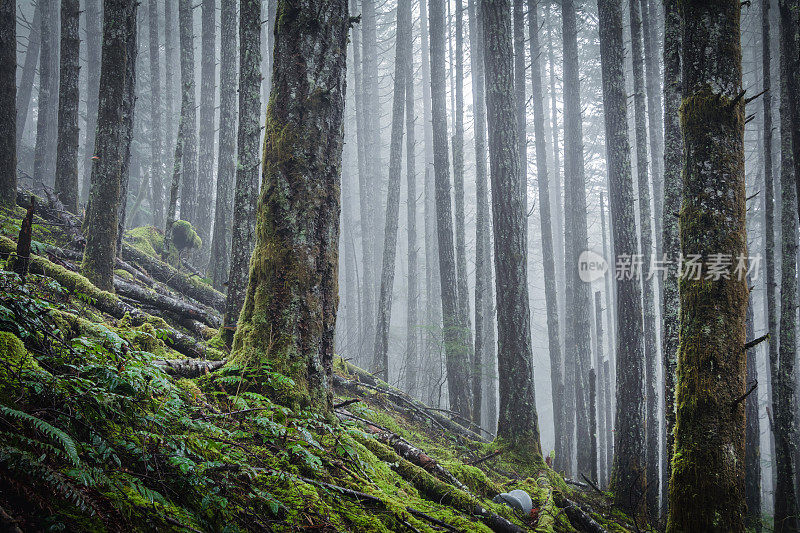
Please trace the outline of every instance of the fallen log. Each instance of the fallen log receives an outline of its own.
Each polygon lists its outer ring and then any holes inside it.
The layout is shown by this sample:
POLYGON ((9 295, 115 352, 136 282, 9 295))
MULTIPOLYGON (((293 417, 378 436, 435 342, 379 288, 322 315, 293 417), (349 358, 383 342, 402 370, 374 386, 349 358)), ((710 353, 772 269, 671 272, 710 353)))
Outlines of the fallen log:
POLYGON ((207 373, 221 368, 227 361, 207 361, 188 359, 178 359, 176 360, 156 360, 152 362, 157 366, 162 367, 167 374, 178 377, 191 378, 198 377, 207 373))
POLYGON ((607 530, 604 528, 590 516, 590 514, 583 510, 579 504, 567 498, 558 492, 554 492, 555 501, 557 506, 563 509, 571 524, 579 531, 587 533, 607 533, 607 530))
POLYGON ((123 242, 122 256, 124 260, 137 265, 146 271, 152 277, 179 292, 201 303, 224 313, 225 309, 225 295, 200 281, 176 269, 170 265, 148 255, 138 250, 129 244, 123 242))
POLYGON ((195 320, 217 329, 221 324, 221 318, 203 310, 195 306, 174 298, 143 288, 138 285, 128 282, 117 276, 114 277, 114 288, 118 294, 161 310, 175 314, 179 316, 195 320))

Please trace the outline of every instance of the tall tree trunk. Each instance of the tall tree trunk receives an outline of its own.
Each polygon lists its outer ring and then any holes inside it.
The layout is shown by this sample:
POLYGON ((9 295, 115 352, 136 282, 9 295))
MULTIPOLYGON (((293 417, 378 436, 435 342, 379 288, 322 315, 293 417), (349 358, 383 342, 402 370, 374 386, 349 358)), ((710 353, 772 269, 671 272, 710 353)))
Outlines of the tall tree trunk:
POLYGON ((33 179, 37 182, 48 184, 52 183, 48 170, 50 154, 49 137, 49 131, 58 119, 51 105, 52 93, 57 94, 58 86, 54 65, 56 34, 56 15, 57 11, 55 0, 39 0, 42 9, 41 28, 41 40, 39 74, 39 85, 37 102, 38 108, 36 138, 34 153, 33 179))
MULTIPOLYGON (((681 23, 677 0, 664 0, 665 22, 663 50, 664 63, 663 84, 664 106, 664 203, 661 213, 655 212, 662 220, 662 252, 669 258, 678 258, 680 253, 680 241, 676 214, 680 212, 682 181, 681 175, 683 143, 680 127, 679 109, 681 101, 681 23)), ((675 380, 679 339, 679 280, 676 268, 671 268, 663 282, 662 322, 661 326, 662 334, 663 365, 664 379, 666 455, 663 459, 663 470, 662 513, 665 517, 668 509, 668 496, 674 448, 675 407, 675 380)))
MULTIPOLYGON (((349 21, 347 0, 304 0, 299 3, 280 0, 275 48, 274 87, 267 111, 263 193, 258 204, 258 231, 247 295, 233 347, 233 361, 259 368, 265 362, 294 379, 302 396, 296 403, 324 410, 329 410, 332 396, 328 383, 333 364, 333 345, 338 298, 337 285, 340 169, 343 144, 346 56, 349 21)), ((252 101, 258 104, 258 78, 254 78, 252 101)), ((258 18, 254 20, 252 40, 258 43, 258 18)), ((254 62, 251 72, 258 73, 258 62, 254 62)), ((252 119, 258 120, 257 104, 252 119)), ((254 11, 258 13, 258 2, 254 1, 254 11)), ((251 51, 242 49, 242 58, 251 51)), ((256 47, 253 55, 258 59, 259 51, 256 47)), ((245 123, 250 117, 240 116, 245 123)))
MULTIPOLYGON (((41 2, 36 2, 27 40, 27 44, 20 82, 19 89, 14 85, 17 92, 16 123, 16 137, 18 145, 22 140, 24 133, 31 100, 33 83, 39 59, 41 41, 42 11, 42 6, 41 2)), ((16 21, 16 12, 14 11, 12 18, 16 21)), ((16 48, 16 41, 13 46, 16 48)))
POLYGON ((0 6, 0 127, 5 133, 0 140, 0 207, 14 209, 16 205, 17 181, 17 147, 16 143, 17 131, 16 122, 17 118, 16 99, 17 94, 16 79, 17 60, 16 55, 16 1, 5 1, 0 6))
MULTIPOLYGON (((616 341, 616 382, 617 395, 615 423, 613 464, 610 487, 614 494, 615 505, 632 515, 642 515, 646 480, 645 464, 644 373, 643 321, 640 282, 633 276, 617 276, 615 281, 618 301, 616 309, 617 334, 616 341)), ((613 0, 598 0, 599 28, 606 142, 606 158, 608 167, 609 197, 615 250, 619 256, 630 257, 637 253, 636 225, 634 215, 633 183, 631 168, 624 72, 623 20, 621 4, 613 0)))
POLYGON ((196 230, 203 243, 200 262, 201 266, 206 267, 210 259, 211 223, 213 219, 212 204, 214 181, 214 165, 215 103, 216 57, 216 23, 215 18, 216 0, 202 0, 201 61, 200 109, 199 126, 199 144, 197 194, 196 230))
POLYGON ((85 225, 87 229, 86 243, 80 272, 100 289, 113 291, 113 273, 116 253, 121 181, 128 170, 125 164, 130 148, 133 107, 132 89, 135 85, 136 41, 136 2, 132 0, 104 0, 104 20, 96 150, 97 156, 93 163, 89 204, 85 225))
POLYGON ((91 185, 91 175, 95 150, 98 112, 103 16, 102 2, 98 0, 85 0, 84 14, 86 49, 86 67, 87 71, 86 94, 85 142, 83 157, 83 172, 81 186, 81 202, 87 202, 91 185))
POLYGON ((173 146, 176 142, 180 119, 179 113, 176 109, 176 97, 181 98, 176 95, 176 81, 180 76, 175 74, 176 64, 176 37, 179 32, 175 17, 176 2, 165 1, 164 6, 165 21, 164 27, 165 91, 165 107, 167 114, 167 120, 165 124, 165 146, 173 146))
POLYGON ((237 0, 222 0, 221 9, 221 29, 220 38, 221 46, 220 77, 220 122, 217 164, 216 204, 214 215, 214 228, 211 246, 211 260, 209 268, 213 286, 218 290, 223 290, 228 280, 230 260, 229 255, 231 243, 231 228, 236 170, 236 129, 237 117, 236 113, 237 93, 237 29, 236 19, 237 0))
POLYGON ((542 246, 542 251, 547 319, 548 343, 555 437, 555 453, 558 458, 567 453, 564 447, 562 358, 559 334, 559 320, 554 257, 553 235, 551 223, 550 193, 547 160, 547 150, 545 132, 540 59, 542 51, 539 42, 539 22, 535 0, 528 0, 532 90, 531 94, 534 114, 534 136, 536 152, 536 162, 542 246))
POLYGON ((484 59, 487 76, 486 96, 489 133, 490 172, 492 183, 492 207, 494 234, 498 330, 498 362, 500 381, 500 408, 497 437, 507 441, 517 450, 527 454, 542 456, 533 378, 529 304, 527 282, 527 248, 525 226, 527 218, 522 201, 516 122, 514 101, 513 56, 511 29, 510 0, 482 0, 482 12, 485 55, 484 59))
POLYGON ((522 184, 521 191, 523 206, 526 217, 524 228, 527 235, 527 128, 526 105, 526 82, 524 16, 524 10, 525 0, 513 0, 512 12, 514 59, 514 98, 517 135, 517 152, 519 159, 519 178, 522 184))
POLYGON ((641 272, 641 279, 643 294, 645 365, 646 422, 647 506, 651 524, 658 520, 659 472, 659 446, 658 439, 660 427, 658 419, 658 397, 656 383, 657 361, 658 355, 657 350, 654 284, 650 272, 650 259, 653 253, 652 220, 650 201, 650 186, 648 162, 646 93, 644 59, 642 45, 642 28, 640 2, 633 0, 628 3, 631 34, 634 89, 634 111, 636 158, 636 172, 638 185, 640 232, 640 246, 643 257, 641 272))
MULTIPOLYGON (((466 344, 468 363, 473 360, 473 351, 467 270, 465 227, 464 196, 464 166, 463 139, 464 135, 463 112, 464 105, 463 98, 463 13, 461 0, 455 0, 455 66, 454 91, 455 95, 454 122, 452 141, 453 162, 455 218, 455 244, 459 328, 463 328, 462 335, 466 344)), ((480 403, 476 407, 473 400, 472 410, 480 411, 480 403)))
POLYGON ((397 10, 397 31, 391 137, 390 145, 389 180, 386 211, 383 258, 376 331, 373 351, 372 372, 385 381, 389 382, 388 340, 395 270, 400 194, 404 111, 407 71, 411 45, 410 31, 411 25, 410 15, 411 11, 410 0, 400 0, 397 10))
POLYGON ((361 30, 363 59, 362 82, 362 110, 364 135, 364 186, 361 190, 362 203, 361 208, 361 218, 364 289, 364 337, 367 343, 375 338, 377 309, 376 304, 377 265, 376 250, 380 250, 378 234, 380 225, 373 222, 379 219, 380 210, 376 205, 379 201, 376 197, 382 183, 380 165, 379 97, 377 83, 378 74, 377 53, 376 18, 374 0, 362 0, 362 11, 361 30))
POLYGON ((571 287, 567 292, 567 307, 570 311, 567 334, 565 394, 567 398, 567 406, 574 402, 577 454, 577 467, 579 472, 589 471, 591 465, 586 382, 591 351, 589 311, 591 307, 591 287, 579 279, 578 264, 579 255, 588 248, 585 180, 583 150, 583 136, 577 39, 577 24, 574 0, 565 0, 562 4, 564 88, 565 168, 566 195, 569 199, 565 208, 566 232, 571 241, 565 247, 567 282, 571 287), (574 388, 568 386, 571 380, 574 388))
POLYGON ((611 384, 611 362, 607 359, 601 363, 603 367, 604 393, 606 399, 604 408, 607 424, 605 429, 606 449, 606 464, 608 469, 608 473, 605 486, 610 487, 613 474, 614 449, 613 445, 615 432, 614 428, 613 401, 613 392, 611 384))
MULTIPOLYGON (((613 383, 615 383, 616 376, 615 371, 615 352, 614 319, 616 315, 614 304, 613 291, 611 284, 612 274, 608 271, 604 277, 606 305, 605 309, 606 321, 608 325, 608 360, 603 369, 603 377, 609 385, 603 389, 606 400, 606 463, 608 474, 606 481, 606 487, 610 484, 614 450, 614 417, 610 414, 614 411, 615 401, 613 383)), ((606 213, 603 193, 600 197, 600 210, 603 256, 607 258, 611 258, 606 235, 606 213)))
POLYGON ((179 0, 178 5, 181 75, 181 117, 178 135, 183 146, 182 155, 183 160, 182 165, 180 199, 180 218, 193 224, 197 222, 198 183, 197 166, 197 133, 194 45, 193 17, 191 0, 179 0))
POLYGON ((58 116, 58 136, 55 181, 55 194, 68 211, 78 214, 78 156, 79 134, 78 116, 79 94, 78 84, 80 39, 79 34, 80 5, 78 0, 62 0, 61 6, 60 76, 58 116))
POLYGON ((259 187, 259 152, 260 126, 258 121, 260 105, 260 0, 241 0, 239 12, 239 95, 236 182, 231 240, 231 260, 222 337, 228 345, 232 342, 234 332, 238 330, 237 320, 245 300, 248 283, 249 265, 255 242, 256 211, 259 187))
POLYGON ((162 227, 164 223, 163 180, 165 173, 165 161, 163 145, 164 133, 162 119, 161 80, 160 60, 158 4, 157 0, 148 0, 149 34, 150 86, 151 121, 150 142, 152 176, 151 174, 152 191, 153 223, 155 227, 162 227))
POLYGON ((468 419, 471 415, 471 390, 469 386, 469 366, 467 346, 458 308, 456 268, 454 254, 448 153, 445 84, 445 24, 444 7, 441 2, 433 1, 430 7, 430 54, 433 138, 437 230, 444 341, 450 409, 468 419))
POLYGON ((487 362, 487 330, 494 327, 491 317, 491 299, 487 297, 491 292, 491 274, 488 232, 490 223, 486 159, 486 124, 485 83, 482 25, 479 21, 480 0, 476 9, 476 0, 468 0, 470 55, 474 119, 476 197, 475 284, 475 341, 473 355, 472 368, 473 421, 480 426, 482 419, 484 366, 487 362))
MULTIPOLYGON (((669 497, 668 531, 708 530, 744 532, 744 451, 745 413, 743 400, 746 375, 745 324, 748 290, 745 277, 734 275, 727 279, 682 279, 680 285, 681 316, 680 321, 681 340, 678 352, 675 441, 675 453, 669 497)), ((683 90, 681 122, 684 142, 682 204, 680 214, 681 250, 685 258, 698 253, 708 262, 716 253, 735 258, 747 255, 745 224, 744 123, 740 34, 740 1, 727 0, 713 4, 680 2, 683 25, 683 90)))
POLYGON ((599 459, 597 483, 605 487, 606 471, 606 433, 605 429, 606 423, 606 416, 605 404, 606 400, 604 385, 603 348, 603 340, 602 301, 600 291, 595 291, 595 328, 596 334, 595 367, 597 370, 597 376, 596 380, 597 386, 597 401, 596 408, 598 421, 596 435, 598 443, 598 461, 599 459))
MULTIPOLYGON (((762 512, 761 503, 761 477, 760 428, 758 395, 755 389, 758 383, 757 356, 757 348, 752 348, 747 351, 747 385, 749 393, 746 399, 745 474, 745 493, 747 508, 747 527, 759 532, 761 531, 762 512)), ((748 343, 754 339, 754 313, 752 297, 747 308, 746 325, 748 343)))
POLYGON ((775 532, 798 532, 798 507, 795 477, 797 467, 795 463, 796 443, 795 385, 796 381, 795 368, 796 357, 797 257, 796 225, 797 221, 797 198, 794 183, 794 170, 791 151, 791 119, 788 87, 791 61, 786 55, 786 47, 781 45, 780 62, 780 145, 781 163, 780 174, 781 198, 781 279, 778 372, 773 388, 774 426, 776 453, 777 484, 775 491, 775 532))
POLYGON ((787 58, 787 73, 788 114, 791 119, 791 134, 790 153, 792 154, 796 194, 800 197, 800 2, 796 0, 779 0, 780 26, 780 39, 782 52, 787 58))
POLYGON ((413 40, 411 14, 409 5, 407 36, 406 81, 405 91, 406 97, 406 165, 407 187, 407 227, 408 271, 406 341, 406 391, 415 396, 417 389, 417 371, 419 367, 418 353, 419 325, 418 310, 419 306, 418 291, 418 248, 416 226, 417 209, 416 204, 417 197, 416 186, 416 165, 415 152, 416 148, 414 98, 413 40))

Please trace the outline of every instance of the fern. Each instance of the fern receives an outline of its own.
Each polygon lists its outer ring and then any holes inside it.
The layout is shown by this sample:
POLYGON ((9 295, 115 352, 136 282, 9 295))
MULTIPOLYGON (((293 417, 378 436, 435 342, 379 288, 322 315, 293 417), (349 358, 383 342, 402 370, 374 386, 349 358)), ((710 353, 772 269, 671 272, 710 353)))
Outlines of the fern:
POLYGON ((79 466, 80 460, 74 440, 63 431, 43 420, 27 413, 0 404, 0 414, 8 417, 13 418, 22 423, 27 423, 33 428, 44 435, 57 442, 62 446, 68 458, 74 466, 79 466))

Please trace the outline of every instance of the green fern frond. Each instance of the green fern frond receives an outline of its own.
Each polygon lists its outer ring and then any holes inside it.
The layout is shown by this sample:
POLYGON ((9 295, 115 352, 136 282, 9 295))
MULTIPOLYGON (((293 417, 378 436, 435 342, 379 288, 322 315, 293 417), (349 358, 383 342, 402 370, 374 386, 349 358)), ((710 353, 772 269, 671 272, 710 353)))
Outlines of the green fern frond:
POLYGON ((27 423, 32 427, 44 435, 57 442, 62 446, 69 460, 76 466, 80 465, 80 460, 75 442, 70 436, 60 429, 39 418, 19 410, 13 409, 4 405, 0 405, 0 415, 12 418, 22 423, 27 423))

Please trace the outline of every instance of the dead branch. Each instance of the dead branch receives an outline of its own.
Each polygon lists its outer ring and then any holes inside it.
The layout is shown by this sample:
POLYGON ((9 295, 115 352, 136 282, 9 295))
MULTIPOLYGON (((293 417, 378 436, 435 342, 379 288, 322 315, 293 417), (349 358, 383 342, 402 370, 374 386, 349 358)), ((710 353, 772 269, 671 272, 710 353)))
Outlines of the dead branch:
POLYGON ((464 464, 474 466, 484 462, 502 454, 502 450, 498 450, 485 456, 475 460, 467 462, 464 464))
POLYGON ((226 361, 202 361, 190 359, 179 359, 175 360, 156 360, 152 362, 156 365, 163 368, 166 373, 177 377, 192 378, 197 377, 218 369, 225 365, 226 361))

